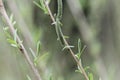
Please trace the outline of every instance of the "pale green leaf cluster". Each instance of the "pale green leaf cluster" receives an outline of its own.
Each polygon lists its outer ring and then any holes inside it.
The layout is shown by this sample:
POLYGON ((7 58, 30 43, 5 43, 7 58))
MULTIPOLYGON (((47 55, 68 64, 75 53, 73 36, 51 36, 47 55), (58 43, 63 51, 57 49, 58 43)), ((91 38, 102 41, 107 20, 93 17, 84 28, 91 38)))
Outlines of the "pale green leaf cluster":
POLYGON ((36 67, 39 62, 40 61, 44 60, 48 55, 48 53, 40 54, 41 48, 41 44, 39 40, 37 43, 37 47, 36 52, 34 51, 30 48, 30 53, 31 51, 33 58, 34 56, 34 64, 36 67))
MULTIPOLYGON (((49 14, 47 9, 45 5, 45 1, 45 0, 39 0, 39 3, 35 1, 33 1, 34 4, 44 11, 45 14, 49 14)), ((47 3, 48 5, 50 2, 50 0, 47 0, 46 4, 47 3)))
MULTIPOLYGON (((14 37, 12 37, 9 31, 9 27, 4 27, 3 29, 7 38, 7 40, 11 45, 12 46, 16 48, 19 48, 20 46, 17 42, 17 29, 15 29, 14 33, 14 37)), ((13 16, 13 14, 11 14, 10 17, 10 21, 14 27, 15 23, 16 25, 16 21, 14 21, 13 16)), ((22 41, 21 42, 22 44, 22 41)))
MULTIPOLYGON (((86 47, 85 45, 82 49, 82 44, 80 39, 78 39, 78 53, 75 55, 79 61, 80 65, 82 65, 81 59, 81 55, 85 49, 86 47)), ((92 73, 88 73, 89 80, 95 80, 93 78, 93 74, 92 73)), ((74 71, 77 72, 82 73, 82 72, 79 66, 78 65, 78 69, 74 71)), ((86 71, 91 67, 87 66, 83 69, 86 71)))
POLYGON ((81 41, 82 40, 78 39, 78 53, 75 55, 79 61, 80 57, 81 59, 81 54, 82 54, 86 47, 85 45, 82 49, 82 46, 81 41))
POLYGON ((10 20, 13 25, 13 27, 16 23, 16 21, 14 21, 14 17, 12 13, 10 16, 10 20))

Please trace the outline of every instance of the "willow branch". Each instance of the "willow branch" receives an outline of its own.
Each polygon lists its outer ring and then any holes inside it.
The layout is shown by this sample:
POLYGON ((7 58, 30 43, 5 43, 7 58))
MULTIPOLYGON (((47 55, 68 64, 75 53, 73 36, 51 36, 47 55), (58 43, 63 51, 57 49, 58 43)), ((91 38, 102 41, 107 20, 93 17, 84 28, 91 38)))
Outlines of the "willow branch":
MULTIPOLYGON (((33 63, 29 56, 27 51, 24 46, 21 42, 21 41, 18 35, 16 35, 16 40, 19 45, 20 45, 19 49, 21 52, 25 57, 32 70, 33 71, 35 76, 37 80, 42 80, 38 71, 38 70, 33 63)), ((3 4, 2 0, 0 0, 0 12, 1 14, 4 18, 6 22, 6 23, 9 27, 11 35, 14 36, 15 32, 15 30, 12 23, 11 22, 7 14, 3 4)))
POLYGON ((66 0, 70 9, 71 12, 74 18, 74 19, 76 22, 79 28, 80 33, 81 33, 84 40, 89 47, 89 50, 91 54, 93 57, 94 58, 96 59, 96 64, 97 70, 101 78, 102 76, 102 79, 107 80, 108 80, 107 70, 106 69, 103 61, 99 55, 100 54, 100 49, 97 51, 96 52, 94 48, 93 47, 95 43, 96 45, 96 41, 98 44, 99 42, 95 35, 90 27, 90 25, 88 23, 83 11, 80 2, 79 4, 79 0, 73 0, 75 1, 71 0, 66 0), (98 54, 98 55, 94 55, 94 54, 98 54), (72 3, 72 7, 71 5, 72 3))
MULTIPOLYGON (((80 61, 76 58, 74 53, 70 47, 68 47, 68 49, 72 56, 76 62, 77 64, 80 68, 82 72, 82 73, 84 76, 86 80, 90 80, 89 79, 86 72, 85 71, 82 65, 81 66, 81 62, 78 62, 80 61)), ((55 28, 57 24, 55 19, 50 9, 48 4, 45 2, 44 2, 46 7, 48 11, 52 21, 55 25, 55 28)), ((65 46, 70 46, 67 41, 64 37, 63 33, 62 32, 61 35, 65 44, 65 46)))

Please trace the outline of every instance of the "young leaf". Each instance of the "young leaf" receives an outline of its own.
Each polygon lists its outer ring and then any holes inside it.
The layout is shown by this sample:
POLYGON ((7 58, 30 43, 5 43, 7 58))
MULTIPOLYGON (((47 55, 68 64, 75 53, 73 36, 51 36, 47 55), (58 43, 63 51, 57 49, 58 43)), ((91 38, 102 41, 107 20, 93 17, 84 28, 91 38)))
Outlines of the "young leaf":
POLYGON ((41 47, 41 44, 39 40, 37 43, 37 55, 39 55, 41 47))
POLYGON ((56 17, 57 26, 56 26, 58 30, 58 38, 62 45, 66 45, 65 44, 64 40, 65 38, 62 32, 61 27, 62 26, 60 20, 57 18, 56 17))
POLYGON ((5 33, 5 34, 7 37, 8 38, 12 38, 9 32, 8 31, 9 27, 4 27, 3 29, 5 33))
POLYGON ((80 57, 80 54, 78 53, 74 55, 76 56, 79 61, 80 57))
POLYGON ((44 0, 40 0, 40 3, 38 3, 35 1, 33 1, 34 4, 44 11, 45 14, 48 14, 48 11, 46 7, 45 6, 44 0))
POLYGON ((85 71, 91 68, 88 66, 87 65, 84 69, 85 71))
POLYGON ((28 80, 33 80, 28 76, 30 75, 26 75, 26 76, 28 80))
POLYGON ((30 48, 29 49, 31 52, 33 57, 36 58, 35 52, 30 48))
POLYGON ((77 58, 80 59, 81 55, 86 47, 85 45, 82 49, 82 45, 80 39, 78 39, 78 53, 76 55, 77 58))
POLYGON ((59 40, 63 38, 60 38, 61 34, 60 31, 61 27, 60 29, 61 25, 61 22, 60 21, 62 17, 62 8, 63 4, 62 6, 62 0, 57 0, 58 4, 58 9, 56 17, 56 25, 55 29, 56 29, 57 36, 58 38, 56 39, 61 41, 61 43, 63 43, 62 40, 59 40))
POLYGON ((38 63, 38 57, 35 57, 34 60, 34 65, 36 66, 38 63))
POLYGON ((82 40, 78 39, 78 53, 81 53, 81 41, 82 40))
POLYGON ((16 48, 17 46, 18 48, 18 44, 16 43, 17 42, 12 39, 7 39, 7 40, 11 45, 12 46, 16 48))
POLYGON ((75 70, 75 72, 82 73, 82 71, 80 70, 75 70))
POLYGON ((74 48, 74 46, 72 46, 68 45, 70 46, 65 46, 62 50, 62 51, 69 48, 74 48))
POLYGON ((11 44, 12 47, 18 48, 18 45, 16 44, 11 44))
POLYGON ((17 30, 16 28, 14 35, 14 40, 16 43, 17 35, 17 30))
MULTIPOLYGON (((82 74, 82 71, 80 67, 78 66, 77 65, 78 69, 76 71, 82 74)), ((81 66, 82 65, 81 60, 80 58, 79 62, 81 66)))
POLYGON ((93 74, 91 73, 88 74, 89 80, 95 80, 93 78, 93 74))
POLYGON ((16 42, 12 39, 7 39, 7 41, 11 44, 16 44, 16 42))
POLYGON ((58 9, 57 13, 57 17, 60 21, 62 19, 62 15, 63 11, 61 10, 63 9, 62 0, 57 0, 58 4, 58 9))
POLYGON ((56 18, 56 22, 55 26, 57 37, 58 37, 57 40, 60 41, 61 44, 64 45, 64 39, 63 41, 64 36, 62 36, 63 34, 61 30, 61 27, 60 22, 58 18, 56 18))
POLYGON ((38 7, 43 10, 42 6, 35 1, 32 2, 38 7))
POLYGON ((16 21, 14 21, 13 17, 14 17, 12 13, 10 16, 10 20, 13 25, 17 24, 16 23, 16 21))
MULTIPOLYGON (((86 46, 85 44, 81 51, 81 54, 82 54, 86 47, 86 46)), ((81 56, 82 55, 80 55, 80 56, 81 56)))
POLYGON ((50 75, 49 80, 52 80, 52 76, 51 77, 50 75))
POLYGON ((56 29, 57 38, 58 36, 57 40, 60 40, 60 34, 58 26, 59 28, 60 26, 58 22, 58 19, 56 18, 55 31, 56 29))
POLYGON ((37 56, 34 60, 34 64, 37 65, 39 61, 43 60, 48 57, 48 55, 50 54, 46 53, 45 54, 37 56))
POLYGON ((12 22, 13 26, 16 24, 16 21, 14 21, 12 22))
POLYGON ((12 15, 11 13, 10 18, 11 24, 13 21, 13 13, 12 15))
POLYGON ((44 10, 45 7, 44 0, 40 0, 40 4, 44 10))
POLYGON ((67 38, 65 39, 69 38, 69 36, 65 36, 64 34, 64 38, 67 38))

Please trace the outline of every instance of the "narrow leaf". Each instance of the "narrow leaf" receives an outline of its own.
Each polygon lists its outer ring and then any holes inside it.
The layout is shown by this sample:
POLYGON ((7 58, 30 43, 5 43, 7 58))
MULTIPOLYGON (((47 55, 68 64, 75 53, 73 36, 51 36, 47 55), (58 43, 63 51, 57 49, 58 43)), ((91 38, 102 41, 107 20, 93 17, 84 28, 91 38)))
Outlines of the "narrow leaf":
POLYGON ((57 40, 60 40, 60 35, 58 26, 59 28, 60 25, 58 23, 58 19, 56 19, 56 23, 55 26, 57 37, 58 37, 57 40))
POLYGON ((16 43, 17 35, 17 30, 16 28, 14 35, 14 40, 16 43))
POLYGON ((13 13, 12 15, 11 13, 10 18, 11 24, 13 21, 13 13))
POLYGON ((62 12, 63 7, 62 0, 57 0, 58 4, 58 8, 57 15, 57 19, 58 17, 60 21, 61 20, 63 11, 62 12))
POLYGON ((75 55, 79 61, 80 58, 80 54, 78 53, 75 55))
POLYGON ((82 73, 82 71, 80 70, 75 70, 75 72, 82 73))
POLYGON ((16 21, 14 21, 12 22, 13 26, 16 24, 16 21))
MULTIPOLYGON (((82 73, 82 71, 80 67, 78 65, 77 67, 79 68, 75 71, 82 73)), ((82 65, 81 62, 81 58, 79 61, 80 65, 82 65)))
POLYGON ((45 5, 44 0, 40 0, 40 3, 38 3, 35 1, 32 2, 38 7, 43 10, 45 14, 48 14, 48 11, 45 5))
POLYGON ((19 46, 16 44, 11 44, 11 46, 17 48, 19 46))
POLYGON ((43 7, 35 1, 32 2, 38 7, 43 10, 43 7))
POLYGON ((64 34, 64 38, 69 38, 69 36, 65 36, 64 34))
POLYGON ((12 38, 9 32, 8 31, 9 27, 4 27, 3 29, 5 33, 5 34, 7 37, 8 38, 12 38))
POLYGON ((78 53, 81 53, 81 41, 82 40, 78 39, 78 53))
POLYGON ((48 2, 46 0, 44 3, 44 0, 40 0, 40 3, 43 10, 45 14, 48 14, 48 11, 45 5, 45 2, 48 6, 48 2))
POLYGON ((15 41, 11 39, 7 39, 7 41, 11 44, 16 44, 16 42, 15 41))
POLYGON ((26 76, 28 80, 32 80, 29 75, 26 75, 26 76))
POLYGON ((77 55, 78 59, 80 59, 82 54, 86 47, 85 45, 82 49, 82 45, 80 39, 78 39, 78 51, 77 55))
POLYGON ((64 40, 65 38, 62 32, 61 25, 62 27, 60 20, 58 19, 57 23, 59 26, 58 27, 59 31, 60 41, 62 45, 66 45, 65 44, 64 40))
POLYGON ((39 55, 41 47, 41 44, 39 40, 37 43, 37 55, 39 55))
POLYGON ((35 60, 36 57, 35 52, 30 48, 28 49, 31 51, 32 55, 34 58, 35 60))
POLYGON ((93 75, 94 74, 90 73, 88 74, 89 80, 93 80, 93 75))
MULTIPOLYGON (((82 54, 86 47, 86 46, 85 44, 80 53, 82 54)), ((81 56, 81 55, 80 54, 80 56, 81 56)))
POLYGON ((72 46, 68 45, 70 46, 65 46, 62 50, 62 51, 69 48, 74 48, 74 46, 72 46))
POLYGON ((40 55, 35 58, 34 60, 34 64, 37 65, 39 61, 40 61, 46 58, 46 57, 50 54, 46 53, 44 54, 40 56, 40 55))

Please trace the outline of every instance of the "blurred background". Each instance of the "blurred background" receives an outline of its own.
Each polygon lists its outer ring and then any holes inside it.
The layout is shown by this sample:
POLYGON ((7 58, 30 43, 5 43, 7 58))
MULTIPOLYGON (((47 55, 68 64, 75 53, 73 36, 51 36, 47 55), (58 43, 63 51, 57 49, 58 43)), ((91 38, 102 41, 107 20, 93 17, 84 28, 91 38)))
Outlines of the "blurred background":
MULTIPOLYGON (((65 35, 70 37, 67 40, 69 44, 75 46, 75 47, 71 49, 76 53, 77 53, 77 42, 80 37, 83 46, 86 45, 87 47, 81 56, 82 62, 83 67, 90 67, 85 71, 88 73, 93 73, 94 79, 95 80, 119 80, 120 72, 120 62, 119 64, 120 58, 120 9, 119 11, 120 5, 120 0, 63 0, 63 16, 62 21, 63 25, 62 30, 64 34, 65 35)), ((51 75, 53 79, 54 80, 85 80, 83 75, 80 73, 76 73, 75 71, 77 68, 76 62, 74 60, 71 56, 71 54, 67 51, 66 50, 62 51, 63 47, 61 45, 57 40, 55 29, 53 25, 51 25, 52 22, 49 16, 44 14, 43 11, 34 4, 33 4, 33 0, 3 0, 6 9, 9 16, 12 14, 14 15, 14 19, 17 23, 14 27, 18 29, 18 33, 23 41, 23 43, 28 51, 30 56, 32 60, 34 58, 33 57, 29 49, 32 48, 34 52, 35 50, 36 52, 36 47, 37 41, 41 40, 41 48, 40 55, 42 56, 39 61, 37 66, 41 75, 43 80, 48 80, 51 75)), ((32 72, 29 66, 24 57, 20 52, 19 50, 10 46, 6 39, 7 39, 3 29, 3 27, 7 26, 4 22, 1 16, 0 23, 0 80, 28 80, 26 76, 26 74, 30 76, 32 80, 35 80, 34 74, 32 72)), ((57 11, 57 0, 51 0, 50 7, 54 15, 57 11)), ((39 0, 34 0, 34 1, 39 2, 39 0)))

